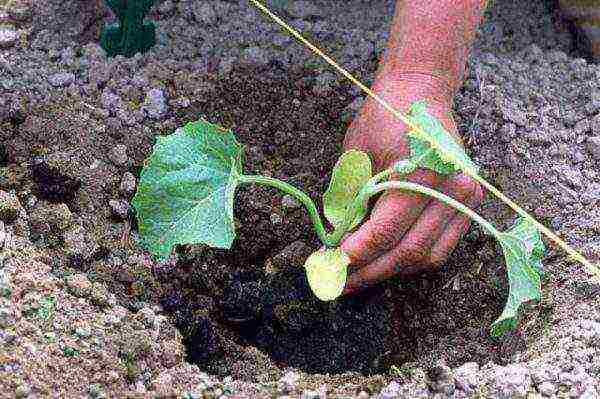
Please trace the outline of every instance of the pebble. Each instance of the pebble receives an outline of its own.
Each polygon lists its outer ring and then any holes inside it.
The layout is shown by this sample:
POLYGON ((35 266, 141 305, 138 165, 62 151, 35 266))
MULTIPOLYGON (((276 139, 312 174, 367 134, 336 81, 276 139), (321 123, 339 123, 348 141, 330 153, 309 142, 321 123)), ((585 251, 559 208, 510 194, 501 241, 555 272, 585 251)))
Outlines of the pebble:
POLYGON ((118 144, 111 149, 109 153, 109 157, 110 161, 117 166, 123 166, 127 164, 129 160, 127 153, 127 146, 123 144, 118 144))
POLYGON ((31 388, 28 385, 24 384, 19 384, 15 390, 14 394, 16 399, 20 399, 25 398, 29 396, 31 392, 31 388))
POLYGON ((9 308, 4 306, 0 306, 0 328, 6 329, 12 326, 16 323, 16 320, 12 312, 9 308))
POLYGON ((294 390, 297 384, 300 379, 300 375, 297 373, 292 371, 288 371, 290 372, 287 372, 280 378, 279 383, 281 384, 283 392, 290 392, 294 390))
POLYGON ((81 297, 85 297, 89 296, 92 290, 92 285, 85 274, 78 273, 68 277, 66 282, 67 286, 72 293, 77 296, 81 297))
POLYGON ((241 63, 244 65, 254 67, 260 67, 268 65, 271 61, 271 57, 270 52, 266 49, 256 46, 252 46, 254 47, 249 47, 243 50, 241 57, 241 63))
POLYGON ((97 243, 90 239, 86 231, 80 226, 76 226, 62 234, 64 243, 63 249, 67 255, 76 256, 80 256, 85 260, 90 259, 96 252, 99 248, 97 243))
POLYGON ((593 137, 589 137, 587 140, 586 146, 588 151, 593 157, 595 160, 600 161, 600 136, 595 136, 593 137))
POLYGON ((119 189, 121 193, 124 197, 129 197, 133 195, 135 191, 136 187, 136 179, 133 174, 129 172, 125 172, 122 177, 120 184, 119 189))
POLYGON ((149 307, 145 307, 138 311, 138 313, 142 321, 146 327, 151 328, 154 326, 155 315, 154 311, 150 308, 149 307))
POLYGON ((14 26, 9 24, 0 24, 0 48, 8 48, 14 46, 18 39, 18 34, 14 26))
POLYGON ((402 386, 396 381, 392 381, 382 389, 378 397, 380 399, 390 399, 398 397, 402 389, 402 386))
POLYGON ((167 100, 162 89, 154 88, 148 91, 141 109, 148 117, 155 120, 159 120, 163 118, 167 114, 168 110, 167 100))
POLYGON ((12 0, 8 2, 7 7, 8 13, 12 19, 19 22, 23 22, 27 21, 31 18, 32 14, 32 9, 31 2, 26 0, 12 0))
POLYGON ((548 381, 547 381, 545 382, 544 382, 538 386, 538 392, 543 395, 546 396, 551 396, 557 392, 557 387, 552 383, 548 381))
POLYGON ((105 88, 102 93, 100 101, 104 109, 106 109, 113 116, 118 110, 123 108, 123 103, 121 97, 113 92, 109 88, 105 88))
POLYGON ((122 199, 117 199, 119 200, 111 199, 113 200, 109 200, 109 206, 112 212, 112 214, 116 216, 121 219, 127 219, 130 207, 129 203, 126 200, 122 199))
POLYGON ((51 85, 55 87, 65 87, 70 85, 75 82, 75 75, 72 73, 63 72, 65 73, 58 73, 48 76, 48 80, 51 85))
POLYGON ((164 14, 162 15, 169 14, 174 11, 175 7, 173 1, 169 0, 165 0, 165 1, 159 4, 158 9, 159 13, 164 14))
POLYGON ((110 301, 109 292, 105 286, 98 282, 92 283, 91 292, 90 298, 93 303, 99 306, 110 306, 110 301))
POLYGON ((496 367, 493 387, 499 398, 526 398, 527 393, 531 385, 531 379, 529 371, 526 367, 521 364, 511 364, 505 367, 499 366, 496 367))
POLYGON ((299 208, 301 205, 294 197, 288 194, 287 194, 283 196, 281 201, 281 205, 286 208, 293 209, 299 208))
POLYGON ((297 0, 299 1, 287 1, 287 6, 285 9, 291 16, 295 18, 306 19, 310 17, 316 17, 321 16, 321 11, 318 6, 311 1, 297 0))
MULTIPOLYGON (((3 221, 0 221, 0 250, 4 247, 5 239, 6 241, 7 232, 6 234, 5 226, 3 221)), ((1 280, 0 282, 1 284, 1 280)))
POLYGON ((21 205, 16 195, 0 190, 0 220, 5 222, 10 223, 16 220, 19 214, 21 209, 21 205))

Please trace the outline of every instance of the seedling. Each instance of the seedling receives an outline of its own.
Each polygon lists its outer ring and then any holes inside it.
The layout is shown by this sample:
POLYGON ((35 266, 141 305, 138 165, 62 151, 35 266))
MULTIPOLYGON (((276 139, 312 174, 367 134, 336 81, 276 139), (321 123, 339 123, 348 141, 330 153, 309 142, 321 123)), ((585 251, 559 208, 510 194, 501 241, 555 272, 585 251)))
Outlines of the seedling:
POLYGON ((151 22, 144 22, 144 17, 152 7, 154 0, 106 0, 107 5, 111 8, 118 18, 119 23, 106 26, 101 35, 100 44, 109 57, 117 55, 122 55, 126 57, 132 57, 138 52, 143 53, 149 50, 155 43, 155 25, 151 22))
POLYGON ((410 156, 398 162, 390 168, 373 175, 370 159, 366 153, 353 149, 341 155, 334 168, 329 186, 323 197, 323 212, 332 229, 327 230, 314 202, 308 195, 284 181, 261 175, 248 175, 243 173, 243 146, 237 142, 231 130, 226 130, 203 119, 187 124, 173 135, 158 137, 151 156, 142 171, 139 185, 133 201, 143 245, 159 260, 167 259, 176 244, 200 243, 219 248, 230 248, 235 237, 234 220, 234 194, 238 186, 251 183, 273 187, 296 198, 307 210, 315 230, 326 249, 315 251, 306 261, 304 266, 308 282, 315 295, 323 301, 333 300, 340 296, 346 283, 347 268, 351 260, 338 246, 345 234, 357 228, 368 213, 368 199, 387 190, 400 190, 418 192, 435 198, 467 215, 498 240, 505 256, 510 290, 504 311, 491 327, 491 334, 496 336, 516 327, 519 308, 526 302, 539 300, 541 295, 540 276, 544 247, 537 229, 525 219, 519 218, 512 228, 504 232, 500 231, 467 206, 433 189, 396 178, 406 176, 418 168, 427 168, 444 175, 460 172, 461 168, 452 160, 458 159, 464 169, 476 174, 478 169, 455 139, 446 131, 438 120, 427 112, 425 102, 414 102, 410 108, 409 117, 418 128, 409 131, 410 156), (441 153, 440 148, 453 155, 451 159, 441 153))

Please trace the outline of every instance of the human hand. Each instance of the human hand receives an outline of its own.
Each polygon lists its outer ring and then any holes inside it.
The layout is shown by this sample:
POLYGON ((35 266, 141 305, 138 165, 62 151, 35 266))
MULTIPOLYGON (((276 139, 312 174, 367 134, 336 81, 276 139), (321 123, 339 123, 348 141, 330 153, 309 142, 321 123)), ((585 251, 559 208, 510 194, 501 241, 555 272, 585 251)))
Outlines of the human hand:
MULTIPOLYGON (((469 219, 452 208, 421 194, 398 191, 388 191, 378 199, 368 220, 359 229, 344 240, 341 247, 351 260, 350 270, 344 294, 349 294, 398 274, 405 277, 436 269, 443 264, 469 226, 469 219)), ((356 149, 366 151, 372 158, 376 172, 391 166, 395 162, 408 156, 407 126, 396 118, 375 101, 368 98, 348 130, 344 144, 345 150, 356 149)), ((437 117, 448 131, 461 141, 451 114, 451 98, 442 84, 430 76, 414 75, 398 76, 382 73, 375 82, 373 90, 397 110, 405 111, 414 100, 425 99, 428 104, 428 112, 437 117)), ((483 188, 463 173, 444 177, 430 170, 420 168, 407 177, 408 181, 434 188, 472 208, 477 207, 484 197, 483 188)))

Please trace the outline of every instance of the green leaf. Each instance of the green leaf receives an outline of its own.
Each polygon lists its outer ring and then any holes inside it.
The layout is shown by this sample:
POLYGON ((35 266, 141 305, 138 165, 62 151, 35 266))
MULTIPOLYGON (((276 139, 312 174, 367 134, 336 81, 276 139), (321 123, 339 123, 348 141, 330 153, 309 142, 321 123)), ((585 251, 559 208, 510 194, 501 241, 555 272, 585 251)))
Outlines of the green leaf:
POLYGON ((435 117, 427 112, 427 105, 425 101, 416 101, 410 107, 409 116, 412 121, 424 131, 423 133, 412 128, 408 133, 411 152, 411 158, 418 166, 431 169, 441 174, 448 174, 463 169, 469 171, 473 174, 477 174, 478 168, 469 157, 464 150, 464 149, 448 131, 446 131, 441 122, 435 117), (456 159, 462 164, 462 167, 457 164, 456 159))
POLYGON ((242 171, 243 147, 236 140, 232 132, 223 130, 219 126, 202 120, 188 124, 169 136, 158 137, 151 156, 147 161, 147 166, 143 169, 136 194, 132 202, 137 214, 139 230, 145 248, 161 260, 167 259, 176 244, 201 243, 220 248, 230 248, 235 235, 233 216, 234 193, 242 171))
POLYGON ((509 282, 509 296, 503 312, 499 318, 491 325, 491 336, 498 336, 517 327, 519 307, 524 304, 531 301, 539 301, 541 297, 541 282, 540 277, 542 269, 541 259, 545 250, 539 231, 529 222, 523 218, 519 218, 512 228, 500 234, 499 240, 505 256, 509 282))
POLYGON ((333 300, 340 296, 346 283, 347 271, 347 267, 350 263, 349 257, 339 248, 332 249, 318 250, 309 256, 304 265, 309 285, 316 297, 323 301, 328 301, 333 300))
MULTIPOLYGON (((336 228, 343 224, 347 212, 349 211, 353 201, 358 193, 365 184, 372 176, 372 169, 371 162, 367 154, 361 151, 355 150, 349 150, 341 155, 333 169, 332 176, 329 186, 323 197, 324 214, 331 224, 336 228)), ((353 222, 352 228, 362 220, 367 211, 366 204, 361 209, 357 210, 358 214, 353 222)))

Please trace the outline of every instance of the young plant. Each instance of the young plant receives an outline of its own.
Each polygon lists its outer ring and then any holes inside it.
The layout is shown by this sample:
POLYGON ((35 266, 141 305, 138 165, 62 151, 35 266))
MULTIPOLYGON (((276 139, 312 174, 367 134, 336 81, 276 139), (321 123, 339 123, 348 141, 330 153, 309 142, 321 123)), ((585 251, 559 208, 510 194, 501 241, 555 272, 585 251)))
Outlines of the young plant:
POLYGON ((392 177, 409 175, 417 168, 428 168, 445 175, 458 172, 460 168, 441 153, 440 148, 451 154, 475 174, 478 169, 461 147, 436 118, 427 112, 425 102, 415 102, 410 108, 409 118, 421 129, 409 131, 410 156, 390 168, 373 175, 370 158, 363 151, 351 150, 341 155, 334 168, 329 186, 323 197, 324 216, 334 229, 327 230, 312 199, 303 192, 283 181, 265 176, 243 174, 243 147, 236 140, 232 132, 202 119, 185 125, 180 131, 168 136, 158 137, 152 154, 142 172, 137 192, 133 200, 143 245, 158 259, 166 259, 176 244, 201 243, 220 248, 230 248, 235 237, 233 208, 235 191, 238 186, 251 183, 273 187, 296 198, 307 210, 317 235, 325 246, 325 250, 317 250, 307 259, 304 266, 309 285, 316 296, 325 302, 341 296, 346 280, 349 257, 338 247, 344 235, 359 226, 368 212, 367 204, 370 198, 390 189, 418 192, 435 198, 467 215, 497 239, 504 253, 509 281, 509 295, 504 311, 491 327, 491 334, 496 336, 516 327, 519 309, 525 302, 540 300, 541 257, 545 249, 538 231, 525 219, 521 218, 507 231, 501 232, 479 215, 463 204, 431 188, 392 177))
POLYGON ((151 22, 144 22, 144 17, 152 7, 154 0, 106 0, 107 5, 111 8, 118 18, 119 22, 105 27, 101 35, 100 44, 102 48, 106 51, 108 58, 117 55, 122 55, 126 57, 133 57, 137 52, 144 53, 155 45, 155 25, 151 22))

